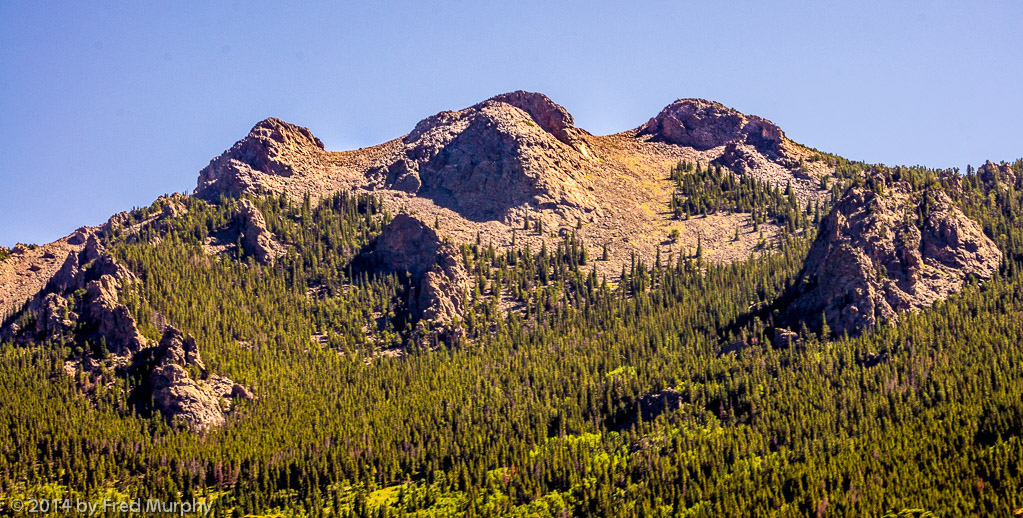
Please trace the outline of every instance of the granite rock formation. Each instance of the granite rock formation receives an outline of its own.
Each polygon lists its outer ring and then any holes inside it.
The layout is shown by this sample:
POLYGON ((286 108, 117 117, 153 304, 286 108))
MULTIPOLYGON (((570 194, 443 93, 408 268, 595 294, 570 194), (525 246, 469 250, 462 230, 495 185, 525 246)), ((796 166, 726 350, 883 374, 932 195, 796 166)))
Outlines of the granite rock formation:
POLYGON ((782 144, 785 138, 782 130, 769 121, 757 116, 748 116, 715 102, 699 99, 680 99, 664 108, 659 114, 639 128, 639 135, 651 135, 655 140, 702 150, 733 144, 745 143, 766 154, 777 156, 782 153, 782 144))
POLYGON ((977 224, 965 216, 941 190, 914 190, 905 182, 898 182, 878 192, 861 187, 850 188, 822 222, 819 234, 809 252, 795 290, 795 298, 786 312, 789 323, 805 322, 810 329, 819 328, 822 316, 833 333, 855 335, 882 322, 896 320, 900 312, 926 307, 962 289, 969 279, 986 280, 998 269, 1002 254, 977 224))
POLYGON ((445 111, 420 121, 409 135, 402 139, 402 149, 393 162, 369 171, 368 176, 377 186, 423 196, 474 220, 503 219, 510 209, 526 204, 550 208, 571 208, 592 207, 594 203, 587 190, 582 187, 584 164, 588 159, 583 131, 573 127, 572 116, 544 95, 513 91, 457 112, 445 111))
POLYGON ((258 123, 248 135, 218 157, 213 159, 200 173, 195 195, 208 201, 216 201, 221 194, 231 197, 238 197, 244 193, 257 193, 267 177, 289 177, 307 169, 315 169, 314 165, 325 154, 323 143, 312 135, 308 129, 290 124, 275 118, 268 118, 258 123))
POLYGON ((385 227, 374 245, 373 260, 382 271, 407 272, 412 284, 409 300, 409 309, 413 320, 428 322, 441 325, 449 323, 462 314, 466 307, 470 279, 460 260, 460 255, 454 246, 443 243, 435 231, 414 217, 400 213, 385 227))
POLYGON ((252 399, 251 391, 227 378, 208 374, 200 356, 195 340, 169 325, 165 330, 158 346, 149 348, 137 355, 134 360, 134 368, 142 373, 145 383, 137 389, 136 400, 144 405, 149 404, 169 421, 181 420, 191 431, 201 431, 226 424, 226 413, 231 407, 231 398, 252 399), (189 368, 199 372, 199 379, 193 379, 189 372, 189 368))
POLYGON ((238 207, 236 220, 241 236, 241 241, 246 253, 250 254, 261 264, 272 264, 279 257, 286 253, 285 248, 277 242, 272 233, 267 227, 265 219, 259 209, 249 199, 240 199, 238 207))
POLYGON ((135 276, 108 254, 94 232, 90 232, 81 251, 69 252, 61 267, 51 278, 46 288, 38 293, 28 305, 27 311, 36 318, 33 329, 15 329, 13 325, 4 330, 5 336, 12 339, 57 340, 77 338, 105 344, 107 352, 116 356, 129 356, 146 347, 147 341, 138 330, 135 319, 120 301, 120 293, 128 284, 137 282, 135 276))

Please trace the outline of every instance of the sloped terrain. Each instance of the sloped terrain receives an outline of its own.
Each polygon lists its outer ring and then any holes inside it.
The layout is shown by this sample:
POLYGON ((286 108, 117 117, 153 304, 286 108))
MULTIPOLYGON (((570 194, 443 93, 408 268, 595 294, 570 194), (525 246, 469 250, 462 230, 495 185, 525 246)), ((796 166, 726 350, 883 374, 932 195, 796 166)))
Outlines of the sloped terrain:
POLYGON ((13 249, 7 259, 0 262, 0 320, 10 316, 39 292, 61 267, 68 254, 81 251, 84 247, 90 229, 82 227, 69 236, 45 245, 32 247, 22 245, 13 249))

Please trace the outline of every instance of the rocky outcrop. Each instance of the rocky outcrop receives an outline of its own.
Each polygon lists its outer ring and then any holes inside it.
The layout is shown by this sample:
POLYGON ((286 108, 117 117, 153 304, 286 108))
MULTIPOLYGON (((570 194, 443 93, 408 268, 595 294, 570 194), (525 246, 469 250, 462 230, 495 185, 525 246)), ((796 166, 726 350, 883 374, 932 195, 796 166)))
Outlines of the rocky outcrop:
POLYGON ((494 96, 490 101, 504 103, 520 109, 528 114, 536 124, 562 142, 571 146, 585 155, 589 154, 582 136, 589 135, 585 131, 575 127, 573 118, 565 108, 555 103, 547 96, 539 93, 520 91, 522 90, 494 96))
POLYGON ((208 201, 215 201, 221 196, 238 197, 245 193, 259 192, 264 183, 275 177, 289 177, 310 170, 316 170, 325 153, 323 143, 306 128, 292 125, 275 118, 268 118, 258 123, 249 134, 220 156, 214 159, 200 173, 195 195, 208 201))
POLYGON ((729 144, 748 144, 763 153, 779 157, 782 153, 781 146, 785 139, 784 134, 778 127, 769 121, 757 116, 748 116, 715 102, 699 99, 681 99, 665 107, 660 113, 638 129, 638 135, 649 135, 655 140, 702 150, 706 150, 729 144))
POLYGON ((125 305, 120 303, 120 294, 127 284, 138 281, 134 275, 115 260, 100 243, 95 233, 91 232, 88 237, 78 236, 87 242, 82 250, 69 252, 61 267, 51 278, 46 288, 36 295, 26 309, 35 318, 34 328, 28 329, 5 328, 4 333, 8 338, 40 340, 77 340, 106 345, 106 352, 119 356, 131 355, 145 347, 146 340, 137 329, 136 322, 125 305))
POLYGON ((172 219, 180 217, 188 213, 188 208, 186 204, 186 196, 180 193, 176 193, 168 196, 161 196, 156 203, 162 203, 161 214, 161 218, 172 219))
MULTIPOLYGON (((46 287, 50 280, 62 266, 66 257, 69 253, 82 251, 88 237, 95 229, 86 227, 82 227, 66 237, 43 246, 32 246, 18 245, 9 251, 10 256, 0 262, 0 325, 8 318, 18 313, 46 287)), ((5 330, 0 330, 0 335, 4 334, 5 330)))
POLYGON ((544 95, 520 91, 502 95, 457 112, 446 111, 420 121, 409 135, 403 138, 400 154, 390 163, 367 173, 377 187, 399 190, 425 197, 472 220, 502 219, 513 207, 530 206, 541 208, 577 209, 594 205, 591 198, 583 186, 588 153, 583 136, 587 134, 573 126, 571 115, 544 95))
POLYGON ((419 318, 428 322, 447 323, 462 315, 466 308, 470 279, 453 247, 444 247, 438 256, 436 265, 424 274, 419 284, 419 292, 416 300, 414 316, 417 312, 419 318))
POLYGON ((383 228, 374 245, 374 258, 383 270, 388 271, 408 272, 411 278, 420 279, 436 264, 438 253, 441 247, 441 241, 435 230, 430 228, 422 222, 407 214, 398 214, 383 228))
POLYGON ((802 320, 811 330, 820 328, 822 315, 833 333, 855 335, 882 322, 895 320, 900 312, 928 306, 960 290, 969 279, 987 280, 997 271, 1002 254, 976 223, 965 216, 941 190, 915 191, 902 182, 882 188, 883 193, 860 187, 851 187, 822 222, 819 233, 809 252, 794 292, 795 298, 786 311, 787 320, 793 324, 802 320))
POLYGON ((141 406, 151 405, 153 410, 159 411, 168 421, 181 421, 192 431, 201 431, 220 426, 226 422, 226 413, 231 407, 230 398, 253 399, 249 390, 227 378, 208 374, 199 354, 195 340, 190 336, 186 336, 176 328, 168 325, 158 346, 146 350, 135 356, 134 370, 145 379, 144 384, 136 390, 135 399, 141 406), (193 379, 189 372, 189 368, 199 372, 199 380, 193 379))
MULTIPOLYGON (((65 371, 77 380, 88 379, 78 385, 88 395, 98 381, 108 377, 110 371, 143 381, 133 391, 132 400, 159 412, 169 420, 180 419, 191 429, 198 431, 222 425, 233 400, 254 398, 251 391, 227 378, 207 373, 194 339, 170 326, 166 327, 158 346, 153 346, 139 331, 134 317, 127 306, 121 303, 122 294, 140 280, 119 262, 103 246, 99 236, 112 224, 124 226, 126 220, 107 224, 101 229, 82 229, 62 241, 73 247, 42 289, 27 304, 18 320, 25 328, 13 322, 0 330, 0 338, 23 342, 53 341, 82 347, 65 364, 65 371)), ((163 217, 175 217, 188 209, 179 200, 169 199, 164 207, 163 217)), ((251 229, 260 226, 261 216, 247 228, 250 235, 259 235, 251 229)), ((258 210, 250 204, 246 207, 258 215, 258 210)), ((248 221, 256 220, 255 215, 249 214, 248 221)))
POLYGON ((246 253, 251 255, 261 264, 272 264, 279 257, 286 253, 285 248, 277 242, 272 233, 267 227, 266 222, 260 210, 248 199, 240 199, 238 205, 236 219, 241 235, 241 241, 246 253))
POLYGON ((981 180, 987 183, 997 183, 1006 188, 1012 186, 1017 187, 1019 180, 1014 173, 1011 165, 1006 163, 996 164, 988 160, 985 164, 978 168, 977 173, 981 180))
POLYGON ((420 221, 406 214, 399 214, 383 229, 374 246, 373 259, 382 271, 407 272, 412 283, 409 300, 409 309, 413 319, 440 324, 448 323, 462 314, 466 307, 469 284, 469 276, 460 260, 460 255, 454 246, 442 243, 436 232, 420 221))
POLYGON ((772 341, 773 348, 787 348, 797 343, 799 339, 799 335, 796 333, 786 328, 778 327, 774 329, 772 341))

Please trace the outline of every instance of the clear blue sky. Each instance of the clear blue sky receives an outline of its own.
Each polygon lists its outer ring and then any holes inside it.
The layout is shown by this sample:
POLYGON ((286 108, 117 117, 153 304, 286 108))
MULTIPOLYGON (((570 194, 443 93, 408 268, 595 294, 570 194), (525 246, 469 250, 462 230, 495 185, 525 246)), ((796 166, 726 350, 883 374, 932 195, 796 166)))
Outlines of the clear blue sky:
POLYGON ((845 2, 688 2, 390 2, 293 3, 289 2, 193 2, 186 9, 175 2, 53 2, 0 0, 0 243, 49 242, 84 224, 97 225, 114 213, 149 203, 162 194, 193 189, 198 171, 265 117, 276 116, 311 129, 333 151, 377 144, 408 132, 419 119, 445 109, 459 109, 501 92, 522 89, 544 92, 575 115, 577 125, 600 135, 636 127, 678 97, 705 97, 772 120, 799 142, 851 158, 883 163, 956 166, 1023 157, 1023 2, 845 2))

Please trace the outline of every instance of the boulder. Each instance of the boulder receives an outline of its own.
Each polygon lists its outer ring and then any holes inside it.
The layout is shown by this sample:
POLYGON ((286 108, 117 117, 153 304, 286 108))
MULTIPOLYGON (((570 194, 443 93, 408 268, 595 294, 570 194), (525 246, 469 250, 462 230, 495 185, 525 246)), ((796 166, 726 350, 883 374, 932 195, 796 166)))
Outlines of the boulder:
POLYGON ((662 414, 679 410, 687 402, 683 393, 671 387, 659 391, 646 394, 631 402, 624 411, 613 416, 607 421, 610 427, 617 430, 628 429, 638 424, 640 418, 645 422, 652 421, 662 414))
POLYGON ((586 146, 581 138, 586 132, 575 127, 573 118, 565 108, 555 103, 544 94, 524 91, 520 90, 495 96, 490 101, 504 103, 526 112, 539 127, 551 134, 560 141, 582 151, 579 146, 586 146))

